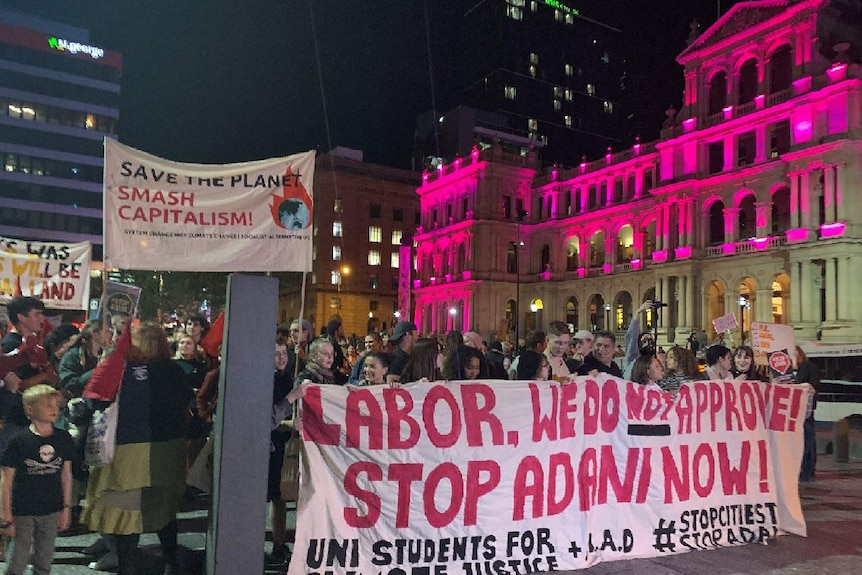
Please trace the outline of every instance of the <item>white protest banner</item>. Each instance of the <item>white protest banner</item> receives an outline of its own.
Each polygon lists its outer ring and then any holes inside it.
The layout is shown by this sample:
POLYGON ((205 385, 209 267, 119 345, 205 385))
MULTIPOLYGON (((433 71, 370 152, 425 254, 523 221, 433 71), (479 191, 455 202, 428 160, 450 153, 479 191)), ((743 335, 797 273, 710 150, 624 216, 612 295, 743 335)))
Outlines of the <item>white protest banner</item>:
POLYGON ((754 322, 751 327, 752 343, 752 348, 754 352, 754 360, 757 365, 768 365, 767 357, 769 352, 774 352, 782 350, 788 352, 791 358, 795 358, 795 352, 794 333, 793 326, 789 325, 761 322, 754 322))
POLYGON ((48 242, 0 237, 0 303, 7 303, 17 295, 29 296, 41 299, 47 308, 55 309, 78 310, 87 309, 89 296, 91 256, 92 251, 90 242, 74 243, 48 242))
POLYGON ((155 269, 169 271, 311 271, 312 245, 314 151, 273 159, 225 165, 186 164, 162 159, 121 144, 111 139, 105 139, 105 181, 104 186, 105 266, 124 269, 155 269))
POLYGON ((715 318, 712 322, 717 334, 725 333, 737 327, 738 327, 738 322, 735 314, 731 312, 722 316, 715 318))
POLYGON ((597 378, 579 377, 574 383, 505 381, 413 383, 400 388, 373 387, 308 386, 302 401, 304 457, 301 469, 297 531, 289 575, 368 573, 388 575, 415 573, 479 575, 579 569, 604 561, 665 555, 769 540, 784 532, 806 535, 797 486, 807 386, 740 382, 702 381, 684 384, 675 395, 603 375, 597 378))

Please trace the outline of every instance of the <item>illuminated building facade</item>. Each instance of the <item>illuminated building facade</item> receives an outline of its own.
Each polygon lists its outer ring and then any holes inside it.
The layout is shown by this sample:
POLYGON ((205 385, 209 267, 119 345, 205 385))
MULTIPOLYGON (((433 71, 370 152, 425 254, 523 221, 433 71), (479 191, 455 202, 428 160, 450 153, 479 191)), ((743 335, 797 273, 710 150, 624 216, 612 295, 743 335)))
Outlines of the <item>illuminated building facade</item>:
MULTIPOLYGON (((379 331, 392 326, 397 308, 401 241, 409 241, 419 217, 419 202, 415 193, 420 177, 418 173, 365 163, 361 151, 338 147, 327 154, 317 155, 314 182, 314 238, 313 271, 309 279, 305 315, 314 326, 317 333, 335 316, 342 317, 345 335, 356 334, 360 337, 370 331, 379 331)), ((300 299, 295 287, 282 294, 280 321, 286 321, 300 316, 300 299)))
POLYGON ((862 301, 852 293, 862 282, 862 93, 859 47, 846 34, 858 33, 835 17, 836 3, 823 0, 765 0, 737 4, 690 44, 678 58, 685 75, 685 102, 677 117, 669 117, 660 139, 565 170, 539 168, 535 157, 508 154, 499 145, 425 173, 419 190, 423 218, 417 237, 419 270, 414 285, 415 319, 423 331, 473 330, 490 339, 502 339, 562 319, 576 328, 625 330, 639 303, 653 297, 669 304, 660 314, 647 316, 647 324, 656 324, 660 344, 684 343, 692 330, 702 328, 715 338, 712 320, 733 311, 746 331, 753 321, 793 324, 797 340, 862 342, 862 301))
POLYGON ((0 177, 0 236, 53 241, 93 242, 95 260, 102 257, 102 203, 103 137, 114 134, 119 114, 120 80, 123 61, 120 54, 90 44, 87 30, 11 12, 0 11, 0 177))

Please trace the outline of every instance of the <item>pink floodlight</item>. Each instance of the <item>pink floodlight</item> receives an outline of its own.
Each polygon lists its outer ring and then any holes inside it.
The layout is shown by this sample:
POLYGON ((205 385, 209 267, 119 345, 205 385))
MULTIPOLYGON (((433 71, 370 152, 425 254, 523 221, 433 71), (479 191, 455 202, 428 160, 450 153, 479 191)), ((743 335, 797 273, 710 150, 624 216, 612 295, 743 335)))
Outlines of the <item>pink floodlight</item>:
POLYGON ((681 246, 674 249, 675 260, 680 260, 689 259, 692 254, 692 246, 681 246))
POLYGON ((844 222, 836 222, 832 223, 825 223, 820 226, 820 234, 821 238, 839 237, 843 236, 845 231, 846 225, 844 222))
POLYGON ((668 258, 668 254, 667 250, 660 250, 652 252, 652 260, 657 263, 666 262, 668 258))
POLYGON ((808 239, 809 232, 809 228, 794 228, 786 230, 785 234, 786 234, 787 241, 791 243, 805 241, 808 239))
POLYGON ((827 70, 827 76, 830 82, 836 82, 845 79, 847 74, 847 63, 840 63, 834 65, 827 70))
POLYGON ((799 95, 810 91, 812 83, 812 76, 806 76, 793 81, 794 93, 795 95, 799 95))
POLYGON ((696 128, 696 118, 692 117, 683 121, 684 132, 688 133, 692 131, 696 128))
POLYGON ((750 238, 749 241, 754 247, 757 250, 762 250, 767 248, 769 244, 769 238, 762 238, 759 237, 755 238, 750 238))
POLYGON ((729 105, 723 108, 724 118, 727 119, 732 119, 733 115, 733 105, 729 105))
POLYGON ((587 276, 587 272, 586 268, 580 267, 577 270, 577 274, 579 278, 583 278, 587 276))
POLYGON ((735 253, 736 244, 731 242, 732 243, 725 243, 721 245, 723 254, 727 255, 731 255, 735 253))

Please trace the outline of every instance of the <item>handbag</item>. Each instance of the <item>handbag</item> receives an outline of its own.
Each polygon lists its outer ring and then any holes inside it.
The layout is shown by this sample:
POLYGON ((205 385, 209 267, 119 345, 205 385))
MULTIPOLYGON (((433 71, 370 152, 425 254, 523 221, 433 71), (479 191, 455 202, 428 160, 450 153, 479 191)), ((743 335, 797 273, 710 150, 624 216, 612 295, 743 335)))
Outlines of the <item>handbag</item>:
POLYGON ((119 392, 116 399, 104 409, 95 411, 92 417, 87 433, 84 454, 85 463, 92 467, 99 467, 111 464, 113 460, 118 420, 119 392))

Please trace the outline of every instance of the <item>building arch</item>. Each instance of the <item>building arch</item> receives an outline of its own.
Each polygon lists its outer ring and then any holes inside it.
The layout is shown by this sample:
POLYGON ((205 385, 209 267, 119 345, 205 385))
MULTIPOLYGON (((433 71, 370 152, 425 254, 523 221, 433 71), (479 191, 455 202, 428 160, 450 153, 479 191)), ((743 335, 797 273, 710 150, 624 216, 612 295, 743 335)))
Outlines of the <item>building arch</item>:
POLYGON ((704 284, 703 292, 705 307, 704 312, 705 316, 703 325, 707 326, 707 332, 712 340, 716 339, 718 335, 713 325, 713 320, 724 315, 725 315, 725 300, 726 286, 720 279, 715 279, 704 284))
POLYGON ((738 213, 737 240, 743 240, 757 236, 756 221, 756 197, 752 194, 748 194, 743 197, 739 203, 738 207, 739 211, 738 213))
POLYGON ((716 114, 721 112, 727 104, 727 89, 728 83, 726 70, 722 69, 713 73, 708 81, 708 115, 716 114))
POLYGON ((706 215, 707 245, 714 246, 724 243, 725 236, 724 207, 724 203, 720 198, 708 204, 706 215))
POLYGON ((566 271, 576 271, 580 266, 579 258, 580 246, 580 240, 577 235, 573 235, 568 238, 566 246, 566 271))
POLYGON ((549 244, 544 244, 541 249, 540 254, 540 267, 539 271, 540 273, 551 270, 551 253, 549 244))
POLYGON ((634 252, 634 230, 631 224, 626 223, 619 227, 616 232, 617 244, 617 263, 620 264, 629 263, 632 261, 634 252))
POLYGON ((565 307, 565 312, 566 322, 570 328, 575 330, 579 329, 579 303, 576 296, 570 296, 566 302, 565 307))
POLYGON ((784 184, 773 190, 771 194, 771 235, 777 236, 785 233, 791 226, 790 187, 784 184))
POLYGON ((588 248, 589 250, 589 255, 590 267, 602 267, 605 263, 606 248, 605 241, 605 232, 602 230, 597 230, 590 235, 588 248))
POLYGON ((739 324, 739 331, 742 341, 750 342, 751 325, 755 317, 759 315, 756 308, 761 305, 771 306, 771 301, 765 302, 759 302, 757 299, 757 280, 748 274, 739 280, 738 286, 738 292, 736 296, 735 308, 739 324))
POLYGON ((613 331, 622 331, 626 329, 630 322, 632 317, 633 299, 632 295, 628 290, 623 290, 614 295, 614 301, 611 312, 611 325, 613 331))
POLYGON ((605 302, 604 298, 601 294, 595 293, 588 298, 588 311, 589 329, 594 332, 606 329, 605 310, 605 302))
POLYGON ((757 94, 759 85, 759 65, 758 60, 754 55, 749 55, 740 59, 741 64, 738 68, 737 105, 743 105, 752 102, 757 94))
POLYGON ((790 277, 786 272, 782 271, 774 275, 772 282, 772 295, 771 300, 772 312, 771 314, 773 323, 788 324, 790 320, 789 315, 791 294, 790 289, 791 284, 790 277))
POLYGON ((793 48, 788 40, 783 40, 769 53, 769 93, 776 93, 790 88, 793 81, 793 48))

